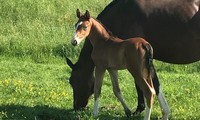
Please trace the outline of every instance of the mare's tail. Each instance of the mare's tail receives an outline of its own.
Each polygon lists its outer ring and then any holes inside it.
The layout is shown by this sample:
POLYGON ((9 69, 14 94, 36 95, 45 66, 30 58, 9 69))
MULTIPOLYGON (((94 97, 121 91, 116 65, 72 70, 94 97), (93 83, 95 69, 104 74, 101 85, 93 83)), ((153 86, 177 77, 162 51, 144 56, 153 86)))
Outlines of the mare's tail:
POLYGON ((149 77, 152 79, 153 78, 155 73, 154 74, 155 70, 154 72, 153 58, 153 50, 152 46, 148 43, 147 44, 143 44, 143 48, 144 47, 146 51, 146 56, 145 54, 146 58, 146 64, 148 68, 149 73, 149 77))

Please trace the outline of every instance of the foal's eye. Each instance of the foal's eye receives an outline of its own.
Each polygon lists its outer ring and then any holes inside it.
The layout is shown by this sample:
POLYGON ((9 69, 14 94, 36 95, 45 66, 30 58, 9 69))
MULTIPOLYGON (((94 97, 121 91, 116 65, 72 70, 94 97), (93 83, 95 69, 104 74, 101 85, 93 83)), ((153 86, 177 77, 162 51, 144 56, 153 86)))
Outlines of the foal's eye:
POLYGON ((82 27, 85 32, 87 29, 87 28, 88 27, 84 26, 82 27))

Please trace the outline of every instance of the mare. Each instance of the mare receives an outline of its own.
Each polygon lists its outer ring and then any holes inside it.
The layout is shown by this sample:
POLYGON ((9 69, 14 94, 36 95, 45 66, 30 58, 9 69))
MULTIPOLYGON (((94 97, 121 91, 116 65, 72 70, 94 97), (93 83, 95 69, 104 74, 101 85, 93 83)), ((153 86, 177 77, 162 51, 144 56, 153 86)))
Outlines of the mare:
MULTIPOLYGON (((104 25, 116 35, 121 38, 125 39, 133 37, 142 37, 146 40, 153 46, 154 50, 154 59, 160 60, 165 62, 177 64, 186 64, 194 62, 200 60, 200 12, 199 8, 200 4, 200 0, 168 0, 170 1, 162 0, 114 0, 98 15, 97 19, 101 21, 104 25)), ((73 94, 74 102, 73 100, 74 109, 78 110, 86 107, 89 97, 93 94, 94 80, 93 74, 94 68, 94 64, 91 58, 92 46, 89 40, 86 40, 80 54, 78 61, 74 64, 67 58, 67 63, 72 69, 72 71, 70 79, 70 83, 73 89, 73 94)), ((138 97, 138 105, 135 113, 139 113, 143 111, 145 107, 144 102, 143 94, 136 84, 136 86, 138 97)), ((156 95, 159 97, 161 91, 156 73, 156 71, 153 80, 154 87, 156 91, 156 95)))
POLYGON ((129 71, 134 78, 136 83, 143 92, 146 99, 147 105, 146 113, 144 117, 145 120, 150 120, 150 116, 153 103, 155 94, 155 90, 153 85, 152 78, 154 69, 153 68, 153 50, 151 46, 148 42, 143 39, 138 37, 136 38, 130 38, 125 41, 119 38, 115 37, 99 22, 95 19, 91 17, 88 10, 83 16, 78 9, 77 12, 77 16, 79 19, 75 26, 76 27, 73 38, 72 37, 71 43, 75 46, 77 45, 87 37, 90 39, 93 48, 91 56, 93 61, 95 65, 95 73, 94 96, 95 101, 94 104, 94 116, 98 116, 98 108, 99 98, 101 91, 102 83, 104 75, 106 70, 109 72, 111 79, 114 93, 123 106, 127 116, 131 116, 131 112, 124 100, 121 94, 118 82, 118 75, 117 70, 126 69, 129 71))

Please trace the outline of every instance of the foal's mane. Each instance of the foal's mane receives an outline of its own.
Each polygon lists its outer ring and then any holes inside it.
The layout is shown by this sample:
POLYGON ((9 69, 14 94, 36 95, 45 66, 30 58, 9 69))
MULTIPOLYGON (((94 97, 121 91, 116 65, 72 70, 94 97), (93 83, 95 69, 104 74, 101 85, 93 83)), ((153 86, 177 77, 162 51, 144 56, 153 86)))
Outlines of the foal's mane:
POLYGON ((103 26, 110 36, 114 36, 112 32, 103 24, 97 19, 92 17, 93 19, 97 21, 97 22, 103 26))

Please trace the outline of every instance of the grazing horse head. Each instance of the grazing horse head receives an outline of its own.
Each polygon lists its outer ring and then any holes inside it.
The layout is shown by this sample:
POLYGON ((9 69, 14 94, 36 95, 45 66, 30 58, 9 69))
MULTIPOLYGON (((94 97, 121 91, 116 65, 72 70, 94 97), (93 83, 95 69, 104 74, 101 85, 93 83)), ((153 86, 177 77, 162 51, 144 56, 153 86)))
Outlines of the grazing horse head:
POLYGON ((76 46, 77 45, 88 36, 92 25, 89 19, 90 19, 90 16, 89 11, 86 10, 85 14, 83 16, 80 12, 78 8, 76 12, 77 13, 77 17, 80 19, 78 21, 75 25, 75 30, 74 35, 71 41, 72 45, 76 46))
POLYGON ((81 110, 85 109, 85 108, 88 103, 88 98, 92 95, 94 86, 94 78, 91 72, 93 72, 93 69, 87 68, 86 67, 81 65, 80 62, 73 64, 70 59, 69 59, 65 56, 67 64, 69 65, 72 70, 70 78, 69 77, 69 82, 73 89, 73 104, 74 110, 81 110), (92 79, 87 79, 90 78, 92 79), (86 72, 83 72, 84 71, 86 72))

